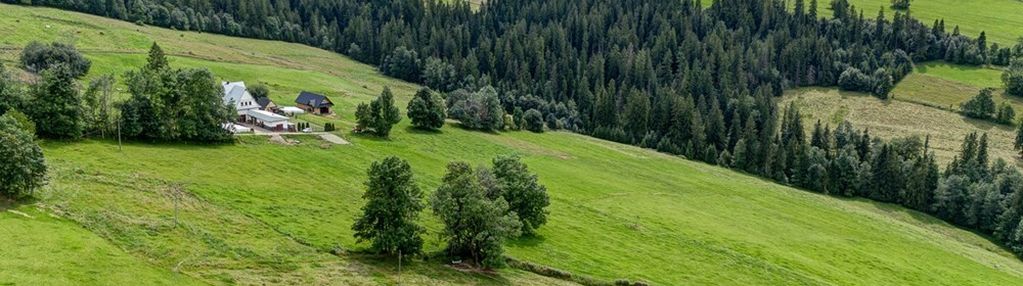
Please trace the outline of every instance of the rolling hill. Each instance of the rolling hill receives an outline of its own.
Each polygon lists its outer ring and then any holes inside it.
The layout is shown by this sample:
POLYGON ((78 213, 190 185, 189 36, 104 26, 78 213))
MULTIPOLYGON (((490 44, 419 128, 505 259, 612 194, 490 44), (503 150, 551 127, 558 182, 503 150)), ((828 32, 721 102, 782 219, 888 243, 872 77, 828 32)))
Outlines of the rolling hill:
MULTIPOLYGON (((551 194, 550 221, 535 238, 509 242, 508 256, 607 281, 621 278, 661 285, 1016 285, 1023 283, 1023 262, 987 239, 921 213, 887 204, 808 193, 736 172, 651 151, 564 132, 537 134, 524 132, 486 133, 464 130, 452 123, 435 133, 412 130, 405 119, 387 141, 338 131, 354 145, 328 146, 311 136, 288 136, 296 145, 275 144, 262 137, 240 137, 236 144, 211 146, 182 144, 130 142, 120 148, 114 140, 42 141, 52 171, 50 185, 35 195, 35 200, 1 207, 0 229, 17 234, 13 239, 0 238, 0 249, 17 249, 17 255, 0 255, 0 269, 0 284, 109 284, 134 278, 147 284, 314 284, 365 285, 398 283, 421 285, 464 284, 552 285, 572 283, 509 268, 493 273, 461 272, 434 260, 405 261, 399 278, 395 261, 361 253, 368 245, 355 243, 350 227, 360 206, 365 170, 372 161, 394 154, 410 161, 420 186, 429 193, 439 184, 444 165, 455 159, 483 165, 496 155, 520 153, 551 194), (28 263, 38 256, 48 263, 28 263)), ((382 76, 372 68, 336 54, 299 45, 162 29, 51 9, 0 5, 0 58, 10 65, 20 48, 33 39, 74 41, 94 63, 88 79, 107 73, 118 74, 141 65, 150 42, 157 41, 171 54, 172 67, 207 67, 223 79, 267 83, 274 100, 286 104, 300 90, 320 91, 339 104, 338 117, 304 117, 317 124, 331 122, 350 130, 354 105, 368 100, 390 85, 402 103, 419 87, 382 76)), ((437 252, 444 246, 435 234, 440 223, 429 214, 422 216, 428 228, 426 251, 437 252)))

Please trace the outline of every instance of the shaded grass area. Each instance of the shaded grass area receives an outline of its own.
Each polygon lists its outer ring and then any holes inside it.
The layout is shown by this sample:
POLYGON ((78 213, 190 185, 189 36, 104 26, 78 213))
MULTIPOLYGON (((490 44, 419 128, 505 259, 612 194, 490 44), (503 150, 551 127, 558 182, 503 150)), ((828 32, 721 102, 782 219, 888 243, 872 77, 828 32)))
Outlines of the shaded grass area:
POLYGON ((795 102, 804 118, 804 124, 809 133, 818 119, 834 128, 840 121, 847 120, 858 128, 868 128, 872 137, 892 138, 914 135, 922 137, 931 136, 930 146, 938 157, 939 165, 944 165, 959 153, 963 137, 972 132, 987 133, 991 142, 989 151, 992 158, 1000 158, 1017 165, 1021 164, 1017 152, 1012 149, 1015 132, 1014 127, 968 118, 957 113, 921 104, 905 101, 906 95, 898 94, 895 100, 883 101, 862 93, 842 92, 828 88, 805 88, 786 92, 780 103, 787 107, 789 102, 795 102))

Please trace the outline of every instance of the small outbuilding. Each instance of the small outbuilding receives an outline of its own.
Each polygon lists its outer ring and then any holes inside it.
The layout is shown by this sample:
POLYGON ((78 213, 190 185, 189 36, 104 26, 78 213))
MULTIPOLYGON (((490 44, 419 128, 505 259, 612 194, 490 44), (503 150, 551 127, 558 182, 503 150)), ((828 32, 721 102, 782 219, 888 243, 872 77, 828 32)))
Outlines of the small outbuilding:
POLYGON ((293 124, 289 122, 290 118, 273 113, 261 110, 249 110, 247 113, 251 123, 273 131, 295 131, 293 124))
POLYGON ((326 96, 305 91, 301 91, 295 101, 296 105, 309 113, 321 115, 328 115, 332 113, 333 104, 326 96))
POLYGON ((256 102, 259 106, 261 111, 262 110, 276 113, 278 111, 278 107, 272 100, 267 97, 260 97, 255 99, 256 102))

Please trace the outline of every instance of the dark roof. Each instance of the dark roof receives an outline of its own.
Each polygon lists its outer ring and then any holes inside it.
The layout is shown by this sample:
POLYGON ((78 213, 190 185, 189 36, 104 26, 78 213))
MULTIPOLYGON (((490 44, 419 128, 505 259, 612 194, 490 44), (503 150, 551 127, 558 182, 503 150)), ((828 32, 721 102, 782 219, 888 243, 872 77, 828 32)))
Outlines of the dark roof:
POLYGON ((268 105, 272 103, 272 101, 267 97, 260 97, 256 99, 257 104, 259 105, 261 109, 263 109, 267 108, 268 105))
POLYGON ((302 104, 317 108, 322 107, 330 107, 334 104, 325 96, 305 91, 302 91, 296 99, 295 102, 299 104, 302 104))

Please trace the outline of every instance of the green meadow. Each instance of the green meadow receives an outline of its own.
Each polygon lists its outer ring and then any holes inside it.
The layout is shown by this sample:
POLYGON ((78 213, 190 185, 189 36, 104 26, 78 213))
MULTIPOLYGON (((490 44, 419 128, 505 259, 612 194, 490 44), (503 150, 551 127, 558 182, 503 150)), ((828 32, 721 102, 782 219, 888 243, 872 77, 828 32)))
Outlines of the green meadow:
MULTIPOLYGON (((539 236, 507 242, 507 256, 607 281, 621 278, 670 285, 1023 285, 1023 262, 990 240, 918 212, 891 205, 810 193, 718 167, 566 132, 517 132, 487 133, 465 130, 451 122, 439 132, 417 131, 404 119, 387 140, 336 131, 354 144, 345 146, 329 145, 312 136, 289 136, 298 143, 283 146, 258 136, 241 136, 235 144, 209 145, 127 142, 121 148, 115 140, 42 141, 51 170, 49 185, 36 193, 33 200, 2 207, 0 229, 17 235, 0 237, 0 284, 56 285, 73 284, 114 284, 461 285, 568 285, 573 283, 508 268, 492 272, 468 272, 454 269, 436 257, 403 260, 400 276, 395 260, 364 253, 368 244, 355 242, 350 228, 361 206, 365 169, 375 160, 394 154, 410 161, 419 185, 429 194, 438 186, 446 164, 457 159, 484 166, 496 155, 519 154, 547 187, 551 198, 549 223, 539 229, 539 236)), ((306 121, 352 126, 352 106, 376 96, 385 85, 393 88, 402 107, 418 87, 382 76, 372 68, 339 55, 298 45, 166 30, 51 9, 0 5, 0 58, 10 65, 21 47, 32 39, 75 41, 94 63, 88 79, 107 73, 120 74, 141 65, 151 41, 158 41, 171 56, 171 66, 208 68, 225 80, 266 83, 278 103, 287 106, 300 89, 324 93, 340 106, 335 117, 303 116, 306 121)), ((420 218, 430 232, 425 236, 427 253, 440 252, 439 223, 428 211, 420 218)))

